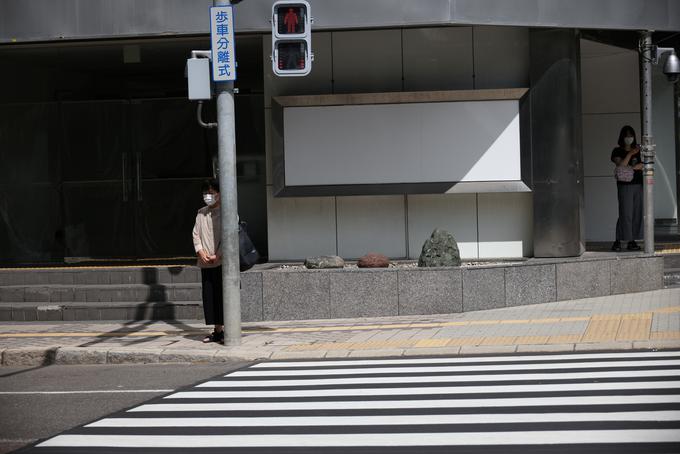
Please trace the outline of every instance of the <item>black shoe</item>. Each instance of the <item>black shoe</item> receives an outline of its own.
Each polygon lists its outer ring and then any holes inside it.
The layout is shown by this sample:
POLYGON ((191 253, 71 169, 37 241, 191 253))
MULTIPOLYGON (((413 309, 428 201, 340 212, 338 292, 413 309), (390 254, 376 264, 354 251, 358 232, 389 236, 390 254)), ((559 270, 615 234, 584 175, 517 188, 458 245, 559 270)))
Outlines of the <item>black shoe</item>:
POLYGON ((634 241, 630 241, 627 246, 627 250, 632 251, 640 251, 641 249, 641 247, 634 241))
POLYGON ((209 342, 223 343, 224 339, 224 331, 218 332, 213 331, 212 333, 207 336, 203 339, 203 343, 211 343, 209 342))
POLYGON ((619 242, 618 240, 614 242, 611 248, 612 251, 619 252, 621 251, 621 247, 620 240, 619 242))

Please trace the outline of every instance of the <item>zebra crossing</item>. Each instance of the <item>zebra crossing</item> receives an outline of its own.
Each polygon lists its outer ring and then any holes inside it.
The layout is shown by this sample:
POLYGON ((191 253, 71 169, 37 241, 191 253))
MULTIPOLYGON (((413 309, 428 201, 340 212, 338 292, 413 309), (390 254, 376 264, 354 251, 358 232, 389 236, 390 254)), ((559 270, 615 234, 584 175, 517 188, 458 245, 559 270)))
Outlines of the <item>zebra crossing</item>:
POLYGON ((544 453, 645 453, 680 453, 680 351, 643 352, 517 355, 507 356, 365 359, 261 362, 156 399, 45 440, 28 451, 39 453, 237 453, 544 453))

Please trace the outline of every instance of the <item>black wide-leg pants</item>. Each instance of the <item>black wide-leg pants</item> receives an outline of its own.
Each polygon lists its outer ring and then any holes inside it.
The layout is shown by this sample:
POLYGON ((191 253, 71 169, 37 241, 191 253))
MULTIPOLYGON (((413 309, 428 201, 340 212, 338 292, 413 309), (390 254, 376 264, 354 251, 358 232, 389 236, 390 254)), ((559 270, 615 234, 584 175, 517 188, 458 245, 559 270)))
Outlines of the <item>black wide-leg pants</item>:
POLYGON ((223 300, 222 277, 222 266, 212 268, 201 268, 202 288, 202 297, 205 320, 207 325, 223 325, 223 300))

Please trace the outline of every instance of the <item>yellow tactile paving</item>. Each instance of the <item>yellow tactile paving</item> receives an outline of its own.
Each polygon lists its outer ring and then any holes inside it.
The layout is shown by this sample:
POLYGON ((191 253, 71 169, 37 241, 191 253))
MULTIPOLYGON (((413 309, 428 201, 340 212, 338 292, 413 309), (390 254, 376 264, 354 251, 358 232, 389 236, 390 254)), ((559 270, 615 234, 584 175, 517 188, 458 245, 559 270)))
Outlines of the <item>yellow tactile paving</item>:
POLYGON ((575 343, 580 341, 582 336, 579 334, 571 334, 569 335, 562 335, 550 336, 547 342, 549 344, 575 343))
POLYGON ((516 336, 493 336, 489 337, 485 337, 479 345, 514 345, 514 343, 516 336))
POLYGON ((549 342, 550 336, 519 336, 515 339, 514 343, 518 345, 532 345, 545 344, 549 342))
POLYGON ((599 319, 593 317, 586 330, 582 338, 582 342, 599 342, 614 341, 621 321, 621 317, 617 317, 614 319, 609 318, 599 319))
POLYGON ((408 326, 410 328, 430 328, 446 326, 445 323, 413 323, 408 326))
MULTIPOLYGON (((348 342, 340 342, 336 343, 323 343, 317 344, 318 346, 317 350, 349 350, 355 344, 348 342)), ((302 344, 303 347, 306 344, 302 344)))
POLYGON ((396 347, 388 341, 379 342, 376 341, 372 342, 354 343, 348 342, 326 343, 298 344, 291 345, 286 348, 287 351, 302 351, 325 350, 356 350, 371 349, 394 348, 396 347))
POLYGON ((590 320, 590 317, 586 316, 581 316, 579 317, 564 317, 560 318, 560 322, 569 322, 586 321, 590 320))
MULTIPOLYGON (((528 345, 560 344, 577 343, 582 340, 582 336, 577 334, 554 336, 502 336, 425 339, 418 340, 414 339, 394 341, 372 341, 354 343, 343 342, 301 344, 292 345, 287 348, 288 351, 337 350, 356 350, 402 348, 439 348, 455 346, 528 345)), ((602 333, 606 340, 673 340, 680 339, 680 331, 649 333, 648 319, 639 318, 637 319, 623 320, 615 337, 610 339, 610 328, 613 324, 611 320, 596 321, 596 323, 609 324, 602 333), (630 326, 624 326, 625 322, 630 322, 630 326)), ((583 342, 591 342, 584 338, 583 342)))
POLYGON ((622 320, 643 320, 647 319, 651 320, 653 317, 653 313, 651 312, 643 312, 641 313, 636 313, 622 314, 621 316, 622 320))
MULTIPOLYGON (((278 328, 270 330, 267 330, 267 332, 308 332, 319 331, 319 327, 301 327, 297 328, 278 328)), ((258 332, 260 331, 256 331, 252 330, 254 331, 245 331, 248 332, 258 332)))
POLYGON ((355 343, 351 344, 350 349, 354 350, 375 349, 402 348, 411 346, 413 343, 413 341, 405 340, 399 341, 387 341, 363 342, 355 343))
POLYGON ((623 315, 626 315, 624 314, 596 314, 592 316, 591 315, 591 320, 594 321, 609 321, 616 320, 616 321, 620 320, 623 315))
POLYGON ((450 339, 423 339, 416 342, 412 346, 416 348, 431 348, 444 347, 448 345, 450 339))
POLYGON ((412 325, 410 324, 387 324, 383 325, 380 325, 380 329, 391 329, 404 328, 408 328, 412 325))
MULTIPOLYGON (((590 321, 586 335, 588 339, 608 338, 613 341, 616 336, 613 325, 599 322, 612 322, 617 323, 622 320, 650 320, 655 313, 675 313, 680 312, 680 304, 645 312, 616 314, 597 314, 590 317, 586 316, 534 319, 480 320, 418 323, 419 322, 360 325, 301 326, 270 328, 245 328, 242 333, 247 334, 302 333, 344 331, 368 331, 372 330, 437 328, 457 326, 478 326, 501 324, 551 324, 590 321), (608 330, 606 334, 601 331, 606 326, 608 330)), ((121 337, 126 335, 140 336, 184 335, 203 334, 204 330, 198 331, 142 331, 131 334, 112 332, 50 332, 36 333, 26 332, 0 333, 0 338, 57 337, 121 337)), ((634 323, 627 323, 622 331, 628 333, 631 329, 640 330, 645 330, 634 323)))
POLYGON ((680 305, 676 306, 673 306, 664 308, 656 309, 653 311, 656 313, 671 313, 680 312, 680 305))
POLYGON ((680 331, 668 331, 666 332, 652 332, 650 335, 650 340, 675 340, 680 339, 680 331))
POLYGON ((529 323, 533 324, 552 323, 558 323, 562 320, 559 318, 546 318, 542 319, 531 319, 529 323))
POLYGON ((652 320, 651 314, 650 317, 632 318, 622 318, 618 331, 616 335, 616 340, 622 341, 631 340, 648 340, 649 338, 652 320))
POLYGON ((484 339, 483 337, 469 337, 465 338, 454 338, 450 339, 449 346, 463 346, 470 345, 475 346, 480 344, 484 339))

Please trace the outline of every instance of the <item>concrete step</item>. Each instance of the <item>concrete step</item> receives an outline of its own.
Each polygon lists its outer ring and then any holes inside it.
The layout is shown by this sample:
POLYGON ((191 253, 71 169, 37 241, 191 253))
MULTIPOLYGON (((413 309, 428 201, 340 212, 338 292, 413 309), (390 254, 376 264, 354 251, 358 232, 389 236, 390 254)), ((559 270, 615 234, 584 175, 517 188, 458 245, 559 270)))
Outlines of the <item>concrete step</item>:
POLYGON ((143 267, 87 267, 65 268, 36 268, 0 269, 0 287, 22 285, 109 285, 142 284, 148 285, 186 283, 200 283, 200 268, 193 266, 147 266, 143 267))
POLYGON ((668 288, 671 287, 676 287, 680 286, 680 267, 676 268, 670 268, 664 269, 664 287, 668 288))
POLYGON ((155 302, 147 303, 131 302, 79 303, 74 302, 54 304, 18 303, 1 303, 0 308, 0 321, 28 322, 37 321, 88 321, 111 320, 123 321, 144 320, 190 320, 194 321, 203 319, 203 311, 201 302, 189 301, 176 302, 155 302))
POLYGON ((170 283, 168 284, 107 284, 85 285, 78 284, 14 285, 0 286, 0 303, 19 303, 23 302, 36 303, 89 303, 122 301, 139 302, 201 301, 201 283, 170 283))
POLYGON ((666 271, 674 269, 680 269, 680 254, 667 254, 669 255, 664 255, 664 270, 666 271))

